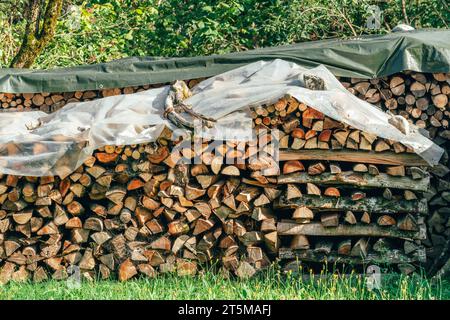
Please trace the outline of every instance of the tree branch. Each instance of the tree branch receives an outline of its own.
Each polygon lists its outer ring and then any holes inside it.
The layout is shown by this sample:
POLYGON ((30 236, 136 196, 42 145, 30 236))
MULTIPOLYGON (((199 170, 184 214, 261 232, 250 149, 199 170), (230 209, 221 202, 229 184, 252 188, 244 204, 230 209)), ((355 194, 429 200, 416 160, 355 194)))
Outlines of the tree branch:
POLYGON ((43 17, 40 17, 40 0, 29 0, 27 16, 27 22, 23 39, 21 46, 18 52, 11 62, 10 66, 16 68, 27 68, 31 66, 40 53, 51 40, 54 36, 57 20, 61 13, 63 0, 48 0, 43 17))
POLYGON ((406 25, 407 24, 409 24, 409 20, 406 12, 406 0, 403 0, 401 1, 402 9, 403 16, 405 20, 406 25))

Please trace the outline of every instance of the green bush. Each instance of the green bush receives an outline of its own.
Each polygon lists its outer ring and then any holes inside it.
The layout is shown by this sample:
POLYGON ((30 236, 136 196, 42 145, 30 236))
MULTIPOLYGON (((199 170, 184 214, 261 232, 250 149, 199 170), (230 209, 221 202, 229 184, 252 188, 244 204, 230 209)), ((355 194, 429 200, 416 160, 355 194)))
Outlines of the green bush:
MULTIPOLYGON (((34 67, 43 68, 101 62, 129 56, 189 56, 231 52, 304 41, 338 37, 343 38, 365 34, 383 34, 405 19, 400 0, 384 1, 354 0, 199 0, 116 0, 111 1, 97 0, 77 1, 66 1, 63 14, 59 21, 55 38, 36 61, 34 67), (376 29, 367 28, 367 22, 371 15, 370 5, 377 4, 382 13, 381 25, 376 29)), ((450 12, 445 0, 419 0, 407 1, 406 14, 411 24, 417 28, 433 27, 437 28, 448 27, 450 19, 450 12)), ((10 16, 0 16, 0 26, 4 31, 0 36, 0 66, 6 66, 17 49, 23 28, 24 21, 19 12, 13 24, 10 16)))

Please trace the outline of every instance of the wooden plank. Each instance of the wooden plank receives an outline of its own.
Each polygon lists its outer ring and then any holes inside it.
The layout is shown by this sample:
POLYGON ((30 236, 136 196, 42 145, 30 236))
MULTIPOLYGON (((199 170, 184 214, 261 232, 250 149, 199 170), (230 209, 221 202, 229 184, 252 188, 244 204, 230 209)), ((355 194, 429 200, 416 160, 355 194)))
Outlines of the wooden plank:
POLYGON ((430 177, 428 176, 424 178, 415 180, 408 177, 396 177, 381 173, 378 175, 371 175, 367 173, 360 173, 352 171, 342 172, 343 173, 333 174, 327 172, 317 175, 310 175, 305 172, 296 172, 278 177, 278 184, 300 183, 304 184, 309 183, 328 185, 353 185, 361 187, 374 188, 388 188, 403 189, 419 191, 427 191, 430 186, 430 177))
POLYGON ((381 227, 375 224, 363 225, 349 225, 341 224, 336 227, 325 227, 319 222, 315 222, 306 224, 302 224, 292 221, 281 221, 277 223, 277 231, 280 236, 296 235, 315 236, 343 236, 388 237, 393 238, 416 239, 423 239, 418 231, 404 231, 394 227, 381 227))
POLYGON ((386 214, 405 213, 419 213, 424 215, 428 213, 428 206, 425 198, 418 200, 402 200, 390 199, 390 200, 380 197, 369 197, 354 201, 349 197, 333 197, 309 195, 304 195, 301 197, 288 200, 285 193, 280 198, 275 201, 274 206, 275 209, 293 209, 301 206, 305 206, 313 210, 324 211, 365 211, 371 213, 382 213, 386 214))
POLYGON ((356 257, 339 255, 334 251, 328 254, 317 252, 310 250, 295 250, 288 248, 279 248, 279 258, 284 260, 287 259, 294 259, 301 261, 323 263, 342 263, 356 265, 372 263, 377 264, 389 264, 410 263, 420 261, 420 257, 415 255, 409 256, 398 250, 391 250, 383 254, 375 253, 368 253, 366 257, 356 257))
POLYGON ((393 165, 418 166, 430 166, 426 161, 416 154, 412 153, 377 152, 369 151, 335 150, 316 150, 312 149, 310 150, 280 150, 279 157, 279 161, 300 160, 320 160, 335 161, 352 162, 378 164, 393 165))
POLYGON ((259 182, 255 180, 250 179, 243 177, 241 178, 241 182, 250 185, 265 188, 275 188, 276 186, 276 185, 268 183, 269 184, 264 184, 259 182))

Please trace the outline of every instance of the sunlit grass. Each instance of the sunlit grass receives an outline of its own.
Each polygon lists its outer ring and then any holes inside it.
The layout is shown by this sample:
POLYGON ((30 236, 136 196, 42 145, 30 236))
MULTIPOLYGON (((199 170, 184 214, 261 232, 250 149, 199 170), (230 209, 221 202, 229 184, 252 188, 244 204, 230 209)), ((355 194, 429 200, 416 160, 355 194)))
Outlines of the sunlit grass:
POLYGON ((38 284, 28 283, 11 283, 0 288, 0 299, 110 299, 276 299, 299 299, 303 300, 322 299, 345 299, 366 300, 389 299, 450 299, 450 282, 446 280, 432 282, 423 276, 418 275, 410 276, 404 276, 393 274, 382 275, 381 289, 369 290, 364 276, 353 274, 343 276, 336 274, 323 274, 314 276, 293 274, 284 274, 276 268, 271 268, 255 277, 245 280, 227 277, 220 273, 210 271, 206 271, 194 277, 180 277, 168 274, 151 279, 141 278, 122 283, 114 280, 89 282, 85 281, 77 288, 72 288, 64 281, 50 281, 38 284))

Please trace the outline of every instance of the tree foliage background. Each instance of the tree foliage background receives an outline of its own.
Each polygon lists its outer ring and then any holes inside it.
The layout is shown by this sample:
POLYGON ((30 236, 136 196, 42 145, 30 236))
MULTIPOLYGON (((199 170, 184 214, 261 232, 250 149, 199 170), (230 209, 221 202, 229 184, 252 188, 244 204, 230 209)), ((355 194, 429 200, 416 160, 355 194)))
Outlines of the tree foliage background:
MULTIPOLYGON (((383 34, 389 32, 396 24, 407 22, 415 28, 448 28, 450 24, 450 10, 446 0, 251 0, 84 0, 65 0, 54 38, 35 61, 32 68, 45 68, 61 66, 69 66, 101 62, 131 56, 189 56, 238 51, 262 47, 329 38, 345 38, 368 34, 383 34), (373 14, 373 4, 381 10, 381 25, 375 29, 368 28, 367 23, 373 14)), ((6 67, 18 51, 25 27, 24 10, 27 0, 0 0, 0 67, 6 67)))

